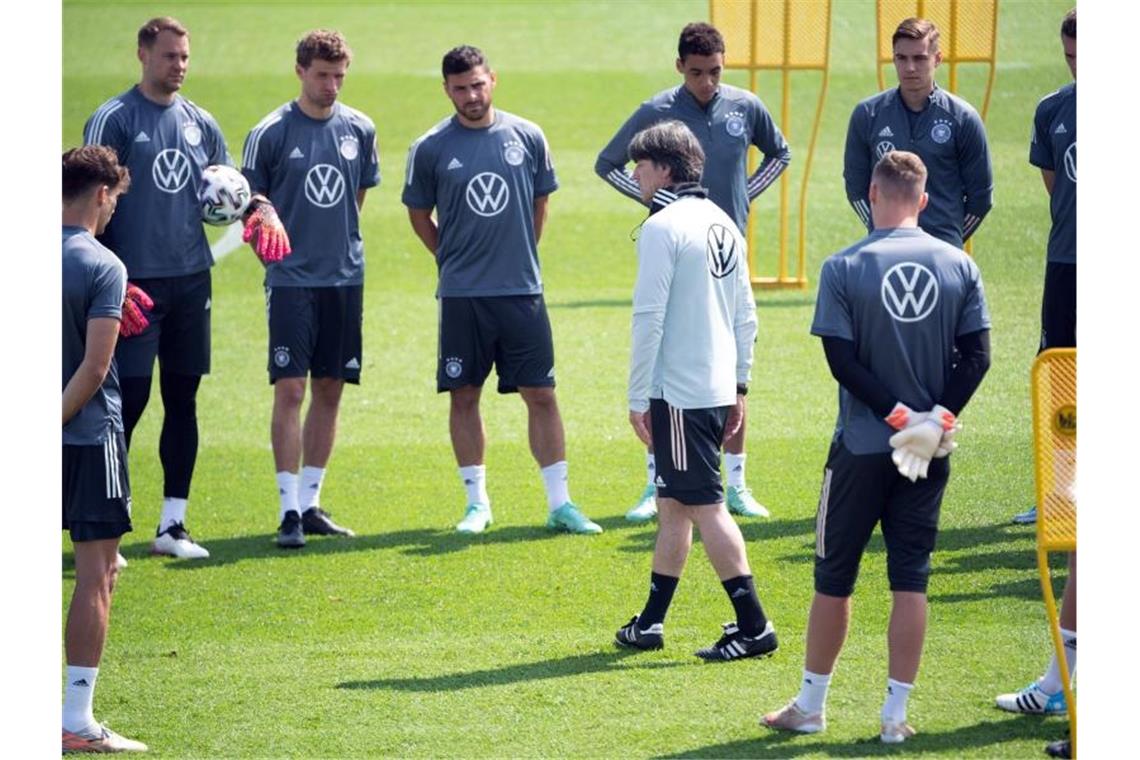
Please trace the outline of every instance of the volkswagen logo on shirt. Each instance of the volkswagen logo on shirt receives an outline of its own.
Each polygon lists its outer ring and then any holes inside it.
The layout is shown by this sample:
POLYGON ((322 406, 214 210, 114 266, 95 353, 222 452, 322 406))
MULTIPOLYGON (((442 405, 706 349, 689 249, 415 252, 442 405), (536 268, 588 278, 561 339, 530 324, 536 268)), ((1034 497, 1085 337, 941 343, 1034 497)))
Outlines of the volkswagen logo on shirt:
POLYGON ((714 224, 709 227, 707 235, 707 258, 710 271, 713 276, 718 279, 724 278, 735 270, 738 262, 737 239, 727 227, 718 224, 714 224))
POLYGON ((173 194, 179 192, 187 183, 191 173, 190 161, 187 156, 177 149, 166 149, 158 153, 152 165, 152 177, 156 187, 161 191, 173 194))
POLYGON ((1075 140, 1065 151, 1063 159, 1065 171, 1068 178, 1075 184, 1077 181, 1077 146, 1075 140))
POLYGON ((322 208, 329 208, 339 203, 345 193, 345 180, 338 168, 329 164, 321 164, 313 165, 306 174, 304 188, 306 197, 312 204, 322 208))
POLYGON ((881 294, 883 305, 892 318, 901 322, 916 322, 922 320, 932 312, 938 301, 939 293, 938 283, 932 272, 921 264, 913 262, 903 262, 891 267, 882 279, 881 294))
POLYGON ((472 211, 481 217, 492 217, 497 215, 505 209, 510 197, 509 188, 505 180, 499 175, 493 172, 481 172, 473 177, 467 184, 465 195, 467 204, 472 211))
POLYGON ((876 160, 880 159, 889 152, 894 151, 896 146, 891 142, 886 140, 878 142, 875 149, 876 160))

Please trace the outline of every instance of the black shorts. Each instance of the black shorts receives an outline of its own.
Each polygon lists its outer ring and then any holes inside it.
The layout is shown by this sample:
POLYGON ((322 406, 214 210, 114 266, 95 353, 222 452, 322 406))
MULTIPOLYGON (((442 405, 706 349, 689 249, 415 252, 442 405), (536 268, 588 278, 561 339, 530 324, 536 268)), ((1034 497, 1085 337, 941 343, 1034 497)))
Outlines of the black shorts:
POLYGON ((482 297, 440 297, 439 350, 437 373, 437 391, 442 392, 466 386, 482 386, 494 363, 497 372, 499 393, 516 392, 519 387, 555 387, 552 332, 543 297, 538 295, 482 297))
POLYGON ((78 542, 117 538, 132 530, 131 519, 131 496, 127 468, 126 447, 123 432, 116 432, 102 445, 63 445, 62 468, 62 528, 69 531, 73 541, 78 542))
POLYGON ((1052 348, 1075 348, 1077 344, 1076 340, 1077 304, 1077 268, 1075 264, 1048 262, 1046 267, 1045 282, 1042 303, 1041 332, 1040 352, 1052 348))
POLYGON ((677 409, 661 399, 650 399, 650 416, 652 439, 656 460, 657 497, 674 499, 685 505, 706 505, 724 502, 724 493, 721 478, 721 447, 724 430, 731 406, 697 409, 677 409))
POLYGON ((861 558, 876 524, 880 523, 886 548, 888 580, 892 591, 925 592, 930 571, 930 556, 935 546, 941 501, 950 470, 949 458, 933 459, 929 466, 928 477, 913 483, 898 473, 889 453, 862 455, 853 455, 840 439, 832 443, 824 473, 816 524, 815 591, 831 596, 846 597, 853 593, 861 558))
POLYGON ((269 327, 268 370, 271 384, 282 378, 304 377, 341 379, 348 383, 359 384, 362 359, 362 317, 363 285, 332 287, 266 287, 266 302, 269 327))
POLYGON ((163 371, 178 374, 199 376, 209 374, 210 368, 211 275, 209 270, 191 275, 129 280, 145 292, 154 301, 154 309, 147 315, 150 323, 141 334, 117 341, 115 356, 120 377, 152 377, 156 355, 163 371))

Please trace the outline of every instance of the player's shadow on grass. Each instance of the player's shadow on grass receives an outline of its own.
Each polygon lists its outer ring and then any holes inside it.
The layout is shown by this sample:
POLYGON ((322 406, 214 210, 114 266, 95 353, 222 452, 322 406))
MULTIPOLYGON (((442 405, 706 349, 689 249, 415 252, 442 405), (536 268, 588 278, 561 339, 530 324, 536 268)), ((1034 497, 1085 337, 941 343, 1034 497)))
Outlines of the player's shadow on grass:
POLYGON ((1043 748, 1044 744, 1063 737, 1067 725, 1063 720, 1034 718, 1029 716, 1011 716, 1007 719, 990 720, 941 732, 923 732, 919 726, 919 733, 901 746, 883 744, 876 734, 860 740, 825 741, 823 736, 814 736, 757 728, 758 734, 755 738, 683 750, 673 754, 656 756, 660 758, 697 758, 702 757, 725 758, 792 758, 804 755, 857 758, 866 757, 933 754, 956 756, 968 754, 987 755, 986 748, 1014 741, 1034 740, 1043 748))
MULTIPOLYGON (((237 562, 270 558, 286 558, 354 552, 396 550, 408 556, 430 557, 471 550, 483 545, 506 544, 559 539, 563 537, 589 541, 589 537, 573 537, 548 529, 541 525, 514 526, 492 527, 486 533, 472 536, 457 533, 454 529, 412 529, 351 537, 310 537, 302 549, 281 549, 275 545, 276 533, 220 539, 212 539, 206 542, 211 556, 202 560, 168 562, 167 567, 176 570, 195 570, 230 564, 237 562)), ((145 555, 148 549, 144 546, 126 548, 123 553, 128 560, 145 555)))
POLYGON ((685 666, 685 662, 650 660, 631 665, 622 662, 626 658, 639 653, 626 650, 615 650, 611 652, 595 652, 533 662, 515 664, 475 671, 452 673, 434 676, 389 678, 359 681, 348 681, 338 684, 337 688, 354 690, 365 689, 382 689, 417 692, 435 692, 487 687, 550 679, 569 677, 618 669, 659 669, 685 666))
MULTIPOLYGON (((746 518, 737 520, 746 543, 812 534, 815 524, 815 518, 808 518, 793 520, 746 518)), ((637 528, 637 532, 628 536, 625 544, 620 547, 619 551, 630 553, 645 553, 653 550, 657 537, 656 523, 634 525, 620 517, 608 518, 617 524, 613 527, 637 528)), ((700 544, 699 531, 694 530, 694 544, 700 544)), ((609 530, 609 526, 603 521, 604 526, 609 530)), ((792 561, 798 561, 798 554, 792 561)))

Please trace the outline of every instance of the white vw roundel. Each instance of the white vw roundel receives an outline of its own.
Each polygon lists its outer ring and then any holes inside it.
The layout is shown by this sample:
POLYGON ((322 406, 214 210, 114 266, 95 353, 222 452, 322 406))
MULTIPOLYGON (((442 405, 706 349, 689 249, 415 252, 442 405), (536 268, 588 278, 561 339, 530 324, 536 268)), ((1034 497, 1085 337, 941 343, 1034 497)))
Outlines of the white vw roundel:
POLYGON ((895 147, 893 143, 889 141, 881 141, 876 145, 875 154, 877 160, 880 159, 889 152, 895 150, 895 147))
POLYGON ((937 304, 939 296, 939 288, 937 280, 931 271, 921 264, 913 262, 903 262, 891 267, 883 278, 881 286, 881 295, 884 306, 893 319, 902 322, 917 322, 928 316, 937 304))
POLYGON ((155 185, 158 189, 168 193, 176 193, 186 186, 191 174, 191 164, 187 156, 177 149, 165 149, 156 156, 152 165, 152 177, 155 185))
POLYGON ((1066 174, 1073 183, 1077 183, 1077 146, 1075 140, 1065 152, 1063 159, 1066 174))
POLYGON ((313 204, 322 208, 329 208, 339 203, 345 193, 345 180, 338 168, 329 164, 316 164, 310 168, 306 175, 304 185, 306 198, 313 204))
POLYGON ((735 270, 738 262, 738 253, 735 237, 729 229, 722 225, 714 224, 709 227, 706 238, 707 242, 707 260, 711 274, 718 279, 724 278, 735 270))
POLYGON ((499 175, 493 172, 481 172, 473 177, 467 185, 465 195, 469 208, 478 215, 485 217, 492 217, 497 215, 505 209, 510 197, 509 188, 505 180, 499 175))

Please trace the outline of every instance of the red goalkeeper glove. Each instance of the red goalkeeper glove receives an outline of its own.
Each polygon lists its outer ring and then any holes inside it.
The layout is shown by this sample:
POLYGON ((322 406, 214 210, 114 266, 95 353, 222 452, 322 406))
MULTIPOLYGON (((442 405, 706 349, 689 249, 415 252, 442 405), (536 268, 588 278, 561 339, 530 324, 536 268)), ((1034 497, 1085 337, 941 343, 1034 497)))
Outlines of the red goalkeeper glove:
POLYGON ((291 253, 291 247, 288 235, 274 208, 265 196, 259 194, 254 196, 250 204, 250 210, 244 220, 243 241, 250 244, 255 253, 261 261, 268 264, 278 262, 291 253))
POLYGON ((145 313, 154 308, 153 300, 138 286, 128 283, 122 308, 122 317, 120 323, 120 335, 124 337, 132 337, 142 333, 149 324, 149 320, 145 313))

